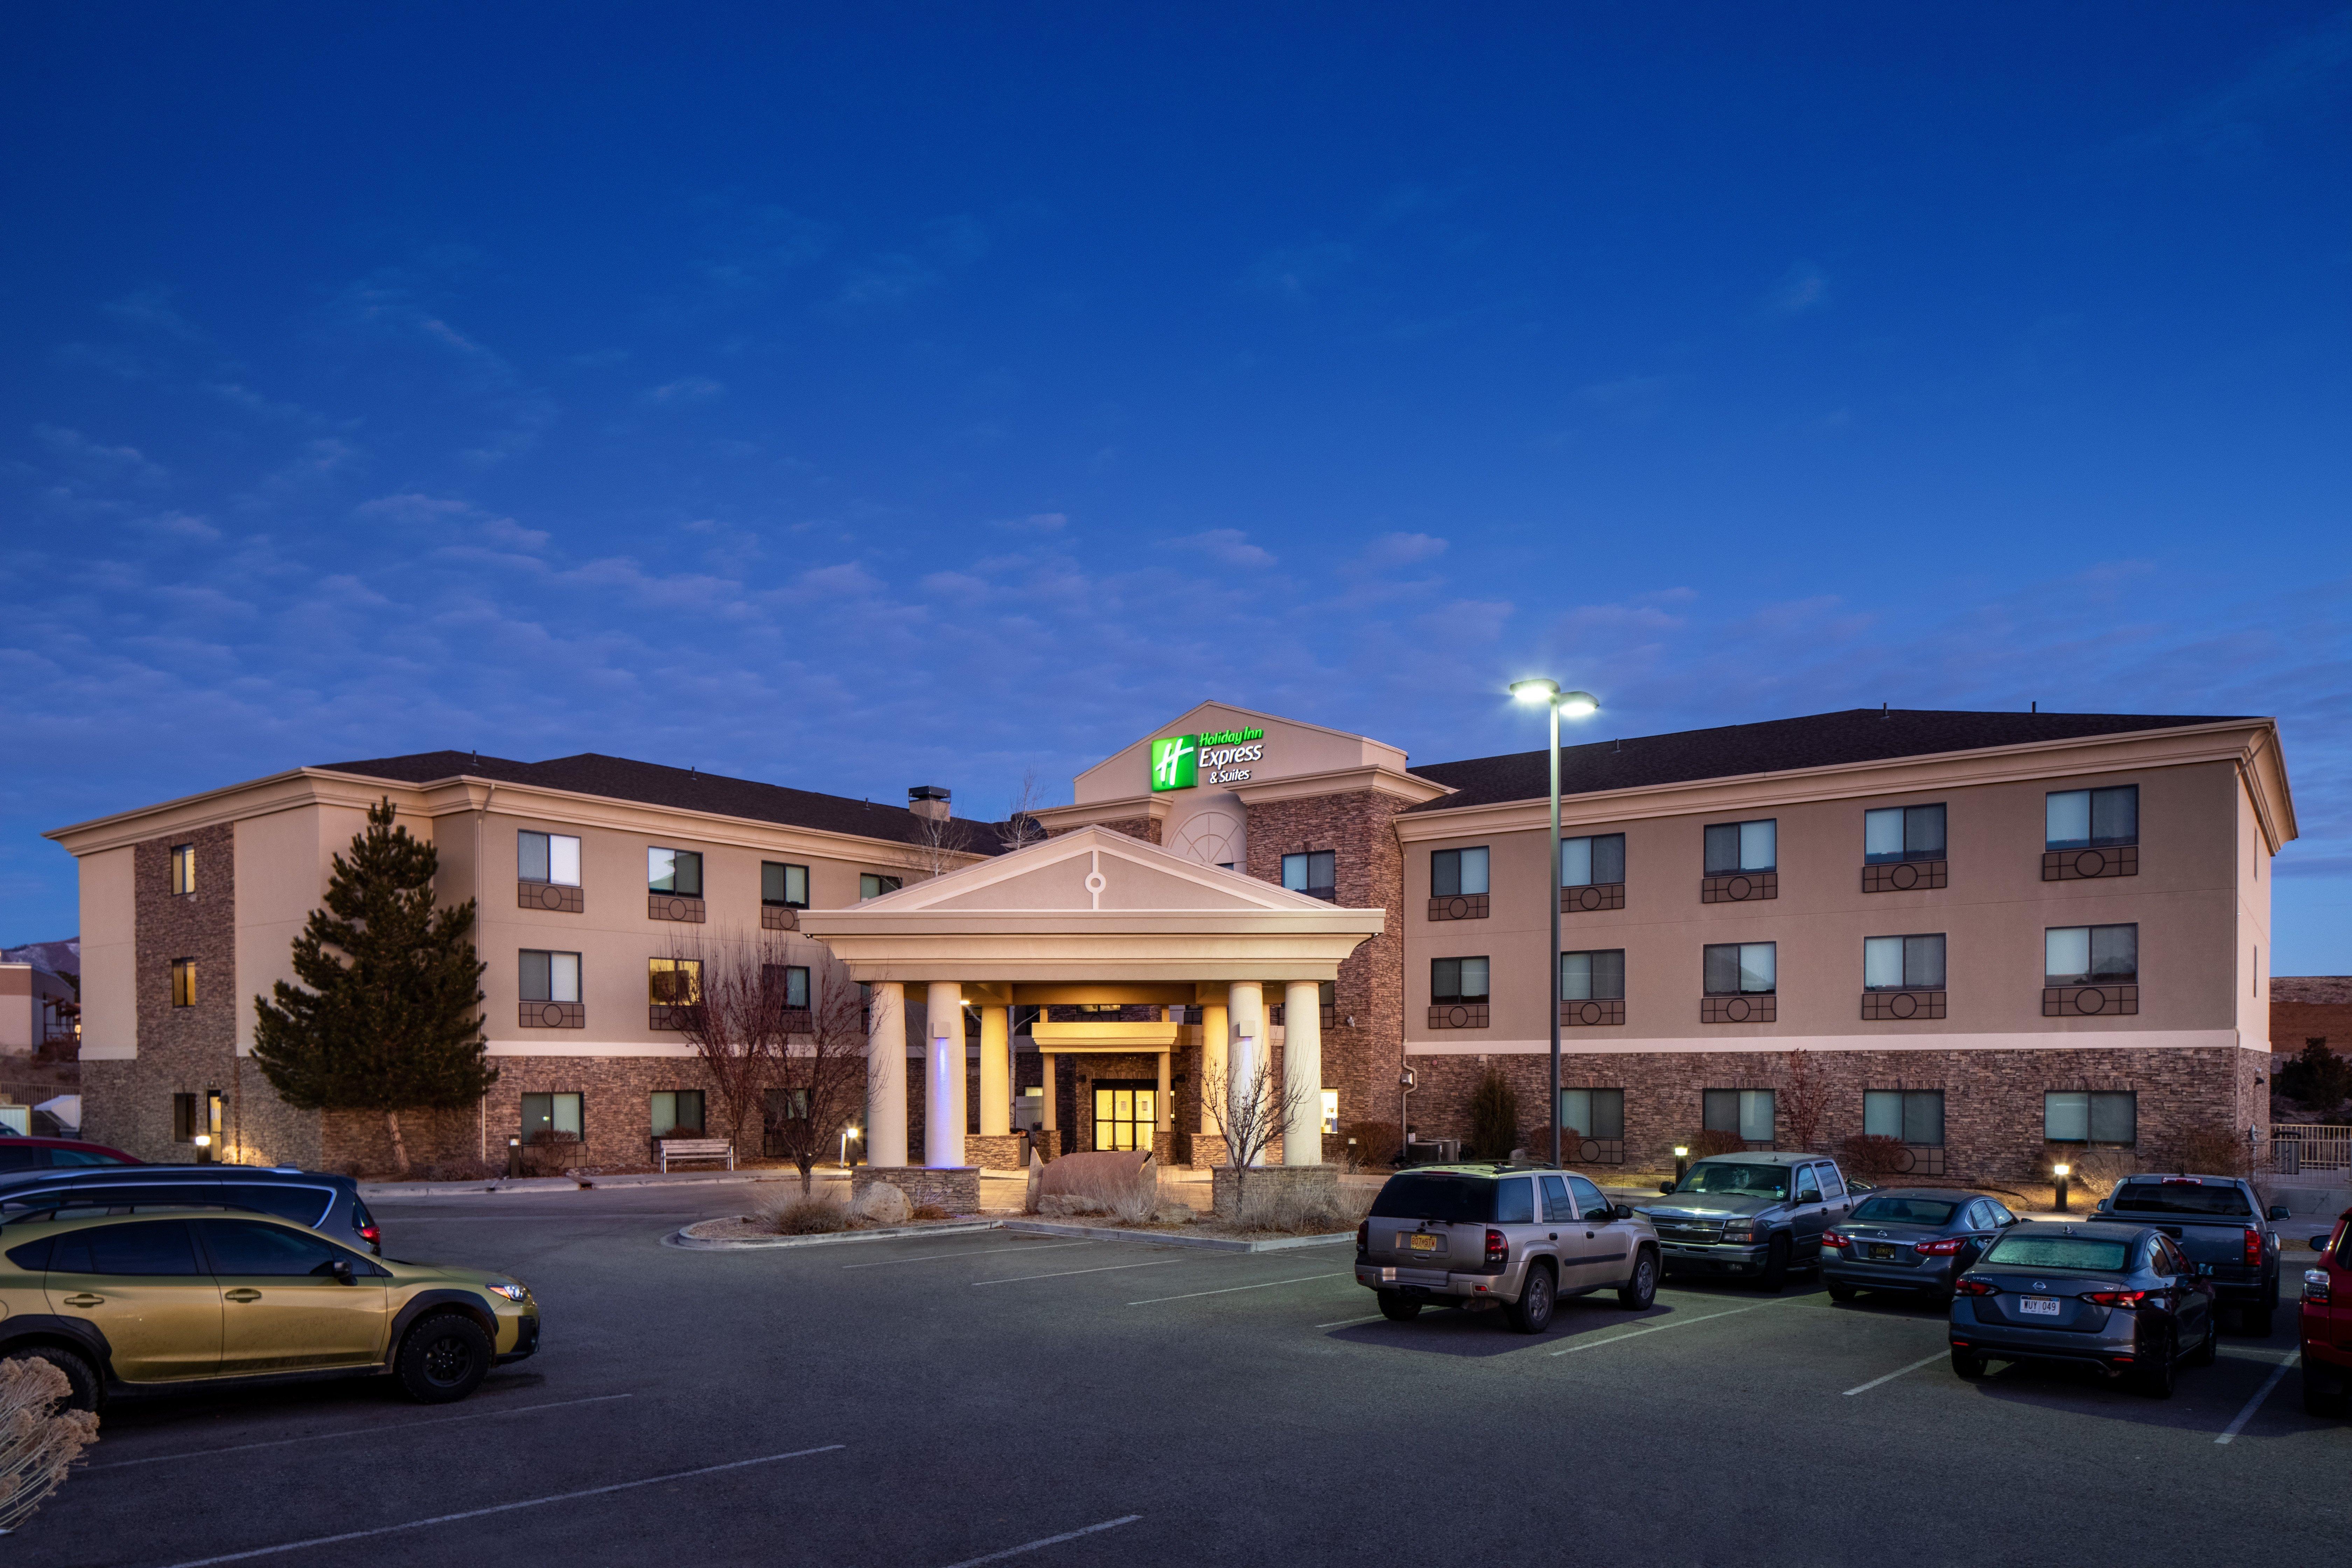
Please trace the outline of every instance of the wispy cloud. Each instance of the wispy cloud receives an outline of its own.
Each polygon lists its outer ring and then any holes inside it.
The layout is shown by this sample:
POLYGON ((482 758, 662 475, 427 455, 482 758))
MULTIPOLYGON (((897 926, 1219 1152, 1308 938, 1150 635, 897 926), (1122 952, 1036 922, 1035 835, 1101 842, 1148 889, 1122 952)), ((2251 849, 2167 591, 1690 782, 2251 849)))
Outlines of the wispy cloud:
POLYGON ((1253 569, 1273 566, 1276 559, 1272 553, 1249 542, 1243 531, 1224 527, 1165 541, 1169 548, 1202 553, 1223 565, 1253 569))
POLYGON ((644 395, 651 403, 665 404, 706 401, 722 395, 726 390, 725 385, 714 378, 702 375, 688 375, 649 388, 644 395))
POLYGON ((1783 318, 1801 315, 1826 307, 1830 299, 1829 279, 1822 269, 1809 261, 1798 260, 1790 268, 1767 293, 1764 305, 1770 314, 1783 318))

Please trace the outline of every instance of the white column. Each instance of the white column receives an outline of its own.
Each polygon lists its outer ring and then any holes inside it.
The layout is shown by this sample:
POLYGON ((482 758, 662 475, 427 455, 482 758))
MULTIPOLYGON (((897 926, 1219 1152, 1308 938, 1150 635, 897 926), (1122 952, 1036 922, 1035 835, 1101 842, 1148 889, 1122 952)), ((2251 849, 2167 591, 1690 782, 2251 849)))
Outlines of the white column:
POLYGON ((904 1167, 908 1158, 907 1121, 906 1043, 903 984, 882 982, 871 986, 869 1024, 866 1158, 871 1166, 904 1167))
POLYGON ((1040 1131, 1045 1135, 1041 1141, 1051 1149, 1057 1143, 1057 1057, 1055 1053, 1041 1051, 1043 1098, 1040 1131))
POLYGON ((1158 1145, 1160 1135, 1171 1133, 1173 1128, 1173 1114, 1171 1085, 1172 1048, 1157 1054, 1157 1089, 1155 1127, 1155 1149, 1158 1145))
POLYGON ((965 1127, 964 1087, 966 1055, 960 984, 952 982, 932 982, 928 987, 927 1017, 928 1049, 926 1095, 927 1113, 926 1165, 936 1168, 962 1166, 965 1127))
POLYGON ((1265 1028, 1262 984, 1255 982, 1234 982, 1229 984, 1228 1004, 1231 1035, 1228 1055, 1229 1104, 1233 1097, 1246 1096, 1265 1061, 1265 1028))
POLYGON ((991 1005, 982 1007, 981 1014, 979 1090, 981 1097, 978 1131, 981 1136, 1009 1136, 1011 1132, 1011 1052, 1010 1007, 991 1005))
POLYGON ((1222 1130, 1205 1087, 1213 1079, 1223 1079, 1227 1070, 1230 1032, 1228 1012, 1224 1002, 1202 1003, 1200 1120, 1195 1132, 1215 1136, 1222 1130))
POLYGON ((1286 1076, 1288 1085, 1302 1095, 1284 1132, 1284 1157, 1286 1166, 1322 1163, 1321 1113, 1320 988, 1318 983, 1292 981, 1286 984, 1286 1076))

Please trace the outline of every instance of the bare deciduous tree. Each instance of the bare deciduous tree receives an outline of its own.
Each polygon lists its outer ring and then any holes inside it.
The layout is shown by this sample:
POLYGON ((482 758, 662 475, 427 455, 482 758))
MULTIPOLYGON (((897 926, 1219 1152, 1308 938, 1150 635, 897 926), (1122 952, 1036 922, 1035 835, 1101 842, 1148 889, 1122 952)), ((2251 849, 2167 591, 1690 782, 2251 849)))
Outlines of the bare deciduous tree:
POLYGON ((789 1032, 800 1021, 790 988, 790 970, 800 963, 782 933, 763 931, 712 938, 693 931, 672 941, 671 1016, 699 1058, 719 1127, 702 1129, 711 1136, 725 1134, 743 1154, 742 1133, 747 1121, 756 1125, 766 1090, 774 1084, 789 1032))
POLYGON ((1044 805, 1043 794, 1035 768, 1026 770, 1003 823, 1000 826, 998 837, 1003 852, 1009 854, 1046 839, 1048 833, 1034 814, 1044 805))
POLYGON ((811 1194, 814 1163, 835 1151, 840 1135, 864 1113, 867 1083, 870 1014, 861 988, 844 963, 819 944, 806 947, 810 987, 804 1029, 794 1031, 776 1062, 776 1078, 770 1089, 764 1127, 771 1144, 801 1173, 803 1198, 811 1194))
POLYGON ((1247 1173, 1283 1134, 1307 1098, 1306 1086, 1276 1079, 1270 1059, 1261 1058, 1254 1072, 1235 1079, 1226 1068, 1212 1063, 1202 1072, 1202 1099, 1225 1142, 1228 1165, 1234 1171, 1236 1204, 1242 1199, 1247 1173))
POLYGON ((84 1447, 96 1439, 100 1420, 94 1413, 58 1408, 72 1389, 67 1374, 52 1362, 29 1355, 0 1362, 0 1535, 8 1532, 53 1493, 84 1447))
POLYGON ((1801 1049, 1787 1052, 1781 1110, 1798 1151, 1812 1150, 1827 1108, 1830 1088, 1828 1081, 1811 1064, 1808 1054, 1801 1049))

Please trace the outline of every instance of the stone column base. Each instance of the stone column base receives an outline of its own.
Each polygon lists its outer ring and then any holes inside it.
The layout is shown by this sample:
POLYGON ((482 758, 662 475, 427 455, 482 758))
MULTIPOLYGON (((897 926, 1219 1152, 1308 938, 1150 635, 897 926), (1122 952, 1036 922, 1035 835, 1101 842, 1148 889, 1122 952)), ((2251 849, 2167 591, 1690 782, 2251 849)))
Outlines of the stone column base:
POLYGON ((979 1169, 1015 1171, 1026 1168, 1027 1141, 1019 1135, 968 1135, 964 1139, 966 1155, 979 1169))
POLYGON ((1219 1164, 1212 1172, 1213 1210, 1217 1218, 1231 1221, 1238 1217, 1238 1194, 1244 1190, 1259 1196, 1278 1192, 1295 1192, 1302 1195, 1336 1193, 1339 1173, 1337 1167, 1327 1164, 1287 1166, 1277 1165, 1253 1167, 1247 1173, 1245 1190, 1237 1178, 1239 1174, 1229 1165, 1219 1164))
POLYGON ((860 1166, 852 1171, 852 1205, 877 1184, 895 1186, 905 1194, 911 1207, 931 1204, 952 1214, 974 1214, 980 1211, 979 1168, 974 1166, 941 1168, 860 1166))
POLYGON ((1200 1132, 1192 1135, 1192 1163, 1194 1168, 1224 1166, 1228 1159, 1228 1150, 1225 1139, 1220 1133, 1200 1132))

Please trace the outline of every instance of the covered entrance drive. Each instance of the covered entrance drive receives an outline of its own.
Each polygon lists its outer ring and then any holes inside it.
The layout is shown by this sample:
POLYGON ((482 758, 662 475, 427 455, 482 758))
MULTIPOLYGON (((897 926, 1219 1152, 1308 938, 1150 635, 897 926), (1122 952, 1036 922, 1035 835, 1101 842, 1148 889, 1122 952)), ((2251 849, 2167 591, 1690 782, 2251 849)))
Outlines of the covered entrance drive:
MULTIPOLYGON (((1174 1124, 1172 1058, 1196 1036, 1203 1082, 1253 1082, 1276 1060, 1265 1017, 1269 1005, 1286 1005, 1289 1026, 1279 1043, 1281 1081, 1301 1092, 1277 1144, 1284 1163, 1321 1163, 1321 988, 1357 945, 1383 931, 1384 910, 1349 909, 1180 857, 1108 828, 1088 826, 844 910, 805 911, 800 928, 825 943, 872 992, 866 1148, 873 1165, 951 1171, 1017 1163, 1019 1142, 1012 1136, 1011 1011, 1016 1006, 1121 1008, 1098 1021, 1040 1021, 1032 1030, 1045 1065, 1045 1126, 1053 1149, 1078 1147, 1056 1124, 1062 1072, 1083 1072, 1091 1080, 1084 1109, 1087 1146, 1157 1147, 1166 1158, 1174 1124), (921 1129, 908 1127, 908 1053, 899 1047, 910 986, 925 1002, 921 1129), (967 1139, 965 1005, 980 1005, 977 1135, 967 1139)), ((1214 1137, 1218 1124, 1204 1108, 1197 1134, 1214 1137)))

